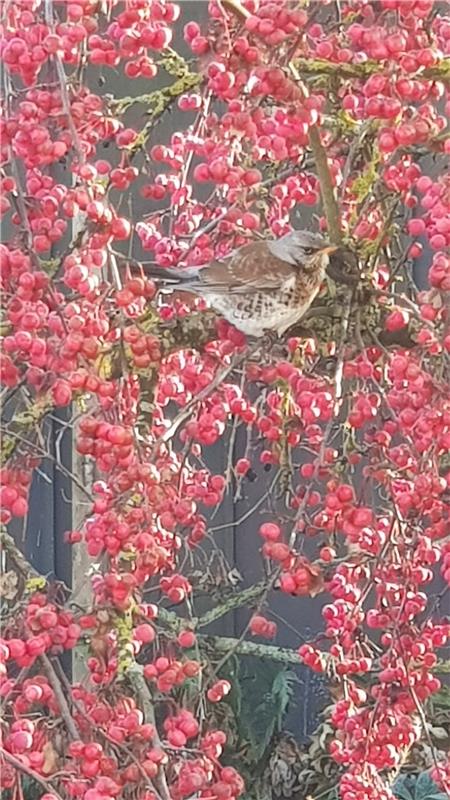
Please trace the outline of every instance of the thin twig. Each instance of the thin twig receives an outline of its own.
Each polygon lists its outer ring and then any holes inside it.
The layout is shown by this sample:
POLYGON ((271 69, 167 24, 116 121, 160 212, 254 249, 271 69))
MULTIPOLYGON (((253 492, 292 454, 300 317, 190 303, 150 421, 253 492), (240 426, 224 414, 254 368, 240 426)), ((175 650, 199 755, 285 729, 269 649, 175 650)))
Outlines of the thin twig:
MULTIPOLYGON (((116 741, 108 736, 107 732, 103 730, 101 726, 96 726, 96 732, 111 745, 118 750, 126 754, 138 769, 146 785, 153 789, 153 785, 149 777, 143 768, 141 763, 127 746, 122 743, 116 741)), ((65 674, 59 661, 55 661, 55 667, 56 671, 67 692, 71 693, 72 687, 65 674)), ((74 707, 82 717, 86 716, 85 710, 79 701, 72 697, 71 699, 74 707)))
MULTIPOLYGON (((67 89, 67 78, 61 58, 57 52, 53 57, 56 68, 63 109, 66 116, 74 147, 76 153, 78 158, 79 166, 84 163, 85 157, 73 118, 70 105, 70 100, 67 89)), ((53 9, 53 0, 45 0, 45 19, 46 23, 49 27, 52 33, 54 28, 53 9)))
POLYGON ((2 747, 0 747, 0 758, 2 758, 17 770, 25 774, 45 789, 45 791, 59 800, 63 800, 62 796, 57 791, 50 782, 49 782, 31 768, 2 747))
POLYGON ((7 435, 27 445, 40 455, 43 459, 47 459, 53 462, 61 473, 71 480, 71 481, 92 503, 94 499, 92 495, 78 479, 74 473, 67 469, 64 464, 61 463, 59 459, 54 456, 39 445, 31 442, 14 431, 8 431, 7 435))
POLYGON ((281 473, 277 471, 268 489, 255 503, 255 504, 240 517, 236 520, 211 527, 208 529, 210 533, 214 533, 218 531, 231 529, 240 525, 244 522, 258 510, 271 493, 280 479, 281 473))
POLYGON ((292 548, 294 546, 297 534, 297 524, 301 519, 304 512, 313 488, 314 482, 317 478, 322 465, 323 459, 330 435, 333 427, 339 414, 343 395, 343 389, 342 382, 344 362, 345 350, 347 342, 348 329, 353 298, 353 292, 348 292, 344 306, 341 324, 341 336, 340 345, 338 353, 334 381, 335 388, 333 413, 325 428, 319 452, 316 461, 313 474, 301 503, 297 511, 294 521, 288 545, 292 548))
POLYGON ((176 417, 167 430, 158 438, 153 447, 153 452, 156 452, 160 444, 164 443, 172 439, 182 424, 188 419, 193 408, 207 398, 225 379, 235 368, 241 364, 249 353, 245 352, 234 357, 229 365, 218 371, 212 381, 197 394, 193 397, 176 417))
POLYGON ((47 655, 43 654, 40 658, 45 672, 52 687, 60 709, 61 715, 65 723, 68 732, 72 740, 80 739, 80 733, 73 719, 58 677, 50 660, 47 655))
POLYGON ((249 17, 251 16, 250 12, 239 3, 238 0, 222 0, 222 5, 235 16, 241 21, 245 21, 249 17))

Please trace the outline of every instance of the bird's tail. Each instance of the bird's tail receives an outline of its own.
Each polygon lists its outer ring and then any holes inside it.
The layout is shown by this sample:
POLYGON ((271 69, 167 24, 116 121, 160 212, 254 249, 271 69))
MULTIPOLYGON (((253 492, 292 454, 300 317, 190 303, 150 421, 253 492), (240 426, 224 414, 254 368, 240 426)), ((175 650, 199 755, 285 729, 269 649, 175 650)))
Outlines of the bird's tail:
POLYGON ((150 265, 146 265, 145 270, 145 275, 158 283, 168 286, 178 286, 183 287, 189 284, 195 283, 197 278, 198 278, 199 268, 195 267, 177 268, 176 267, 168 268, 150 265))

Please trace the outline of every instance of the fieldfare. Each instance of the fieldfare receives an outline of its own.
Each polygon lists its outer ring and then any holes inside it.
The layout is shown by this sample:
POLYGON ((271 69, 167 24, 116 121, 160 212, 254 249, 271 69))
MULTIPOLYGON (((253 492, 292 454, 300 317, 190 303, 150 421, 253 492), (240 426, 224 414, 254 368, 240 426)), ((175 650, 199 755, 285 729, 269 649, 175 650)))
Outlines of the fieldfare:
POLYGON ((204 298, 210 306, 243 333, 255 337, 261 337, 270 332, 281 335, 300 320, 311 305, 319 290, 330 262, 328 257, 339 248, 329 245, 320 235, 305 231, 294 231, 277 240, 258 240, 241 247, 226 257, 198 267, 150 269, 148 273, 166 288, 174 288, 196 294, 204 298))

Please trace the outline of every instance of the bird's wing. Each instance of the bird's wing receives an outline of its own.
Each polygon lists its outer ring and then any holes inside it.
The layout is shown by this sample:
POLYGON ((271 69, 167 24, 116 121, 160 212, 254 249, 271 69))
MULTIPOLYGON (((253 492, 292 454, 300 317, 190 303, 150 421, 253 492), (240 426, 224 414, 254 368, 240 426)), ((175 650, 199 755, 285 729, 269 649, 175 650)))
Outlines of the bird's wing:
POLYGON ((242 247, 223 260, 214 261, 199 271, 199 280, 207 292, 234 294, 246 294, 261 291, 268 291, 282 287, 284 283, 292 277, 292 266, 273 255, 264 241, 258 241, 242 247))

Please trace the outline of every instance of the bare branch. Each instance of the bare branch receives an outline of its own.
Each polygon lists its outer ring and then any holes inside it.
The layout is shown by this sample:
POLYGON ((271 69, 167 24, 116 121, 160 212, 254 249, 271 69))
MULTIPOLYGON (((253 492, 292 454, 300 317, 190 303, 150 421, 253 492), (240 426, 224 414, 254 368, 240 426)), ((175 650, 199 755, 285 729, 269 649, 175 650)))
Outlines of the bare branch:
POLYGON ((43 653, 41 660, 46 674, 55 694, 67 731, 72 740, 80 739, 80 733, 73 719, 58 677, 48 656, 43 653))
POLYGON ((25 774, 42 787, 49 793, 59 800, 64 800, 58 792, 53 785, 30 767, 24 763, 18 758, 6 750, 2 747, 0 747, 0 759, 2 758, 17 770, 25 774))
MULTIPOLYGON (((143 675, 143 668, 134 661, 127 670, 126 675, 135 691, 143 712, 145 721, 153 726, 155 730, 155 735, 154 740, 156 745, 162 749, 163 747, 159 737, 157 729, 153 702, 150 691, 143 675)), ((172 800, 163 767, 161 766, 158 776, 154 782, 162 800, 172 800)))

